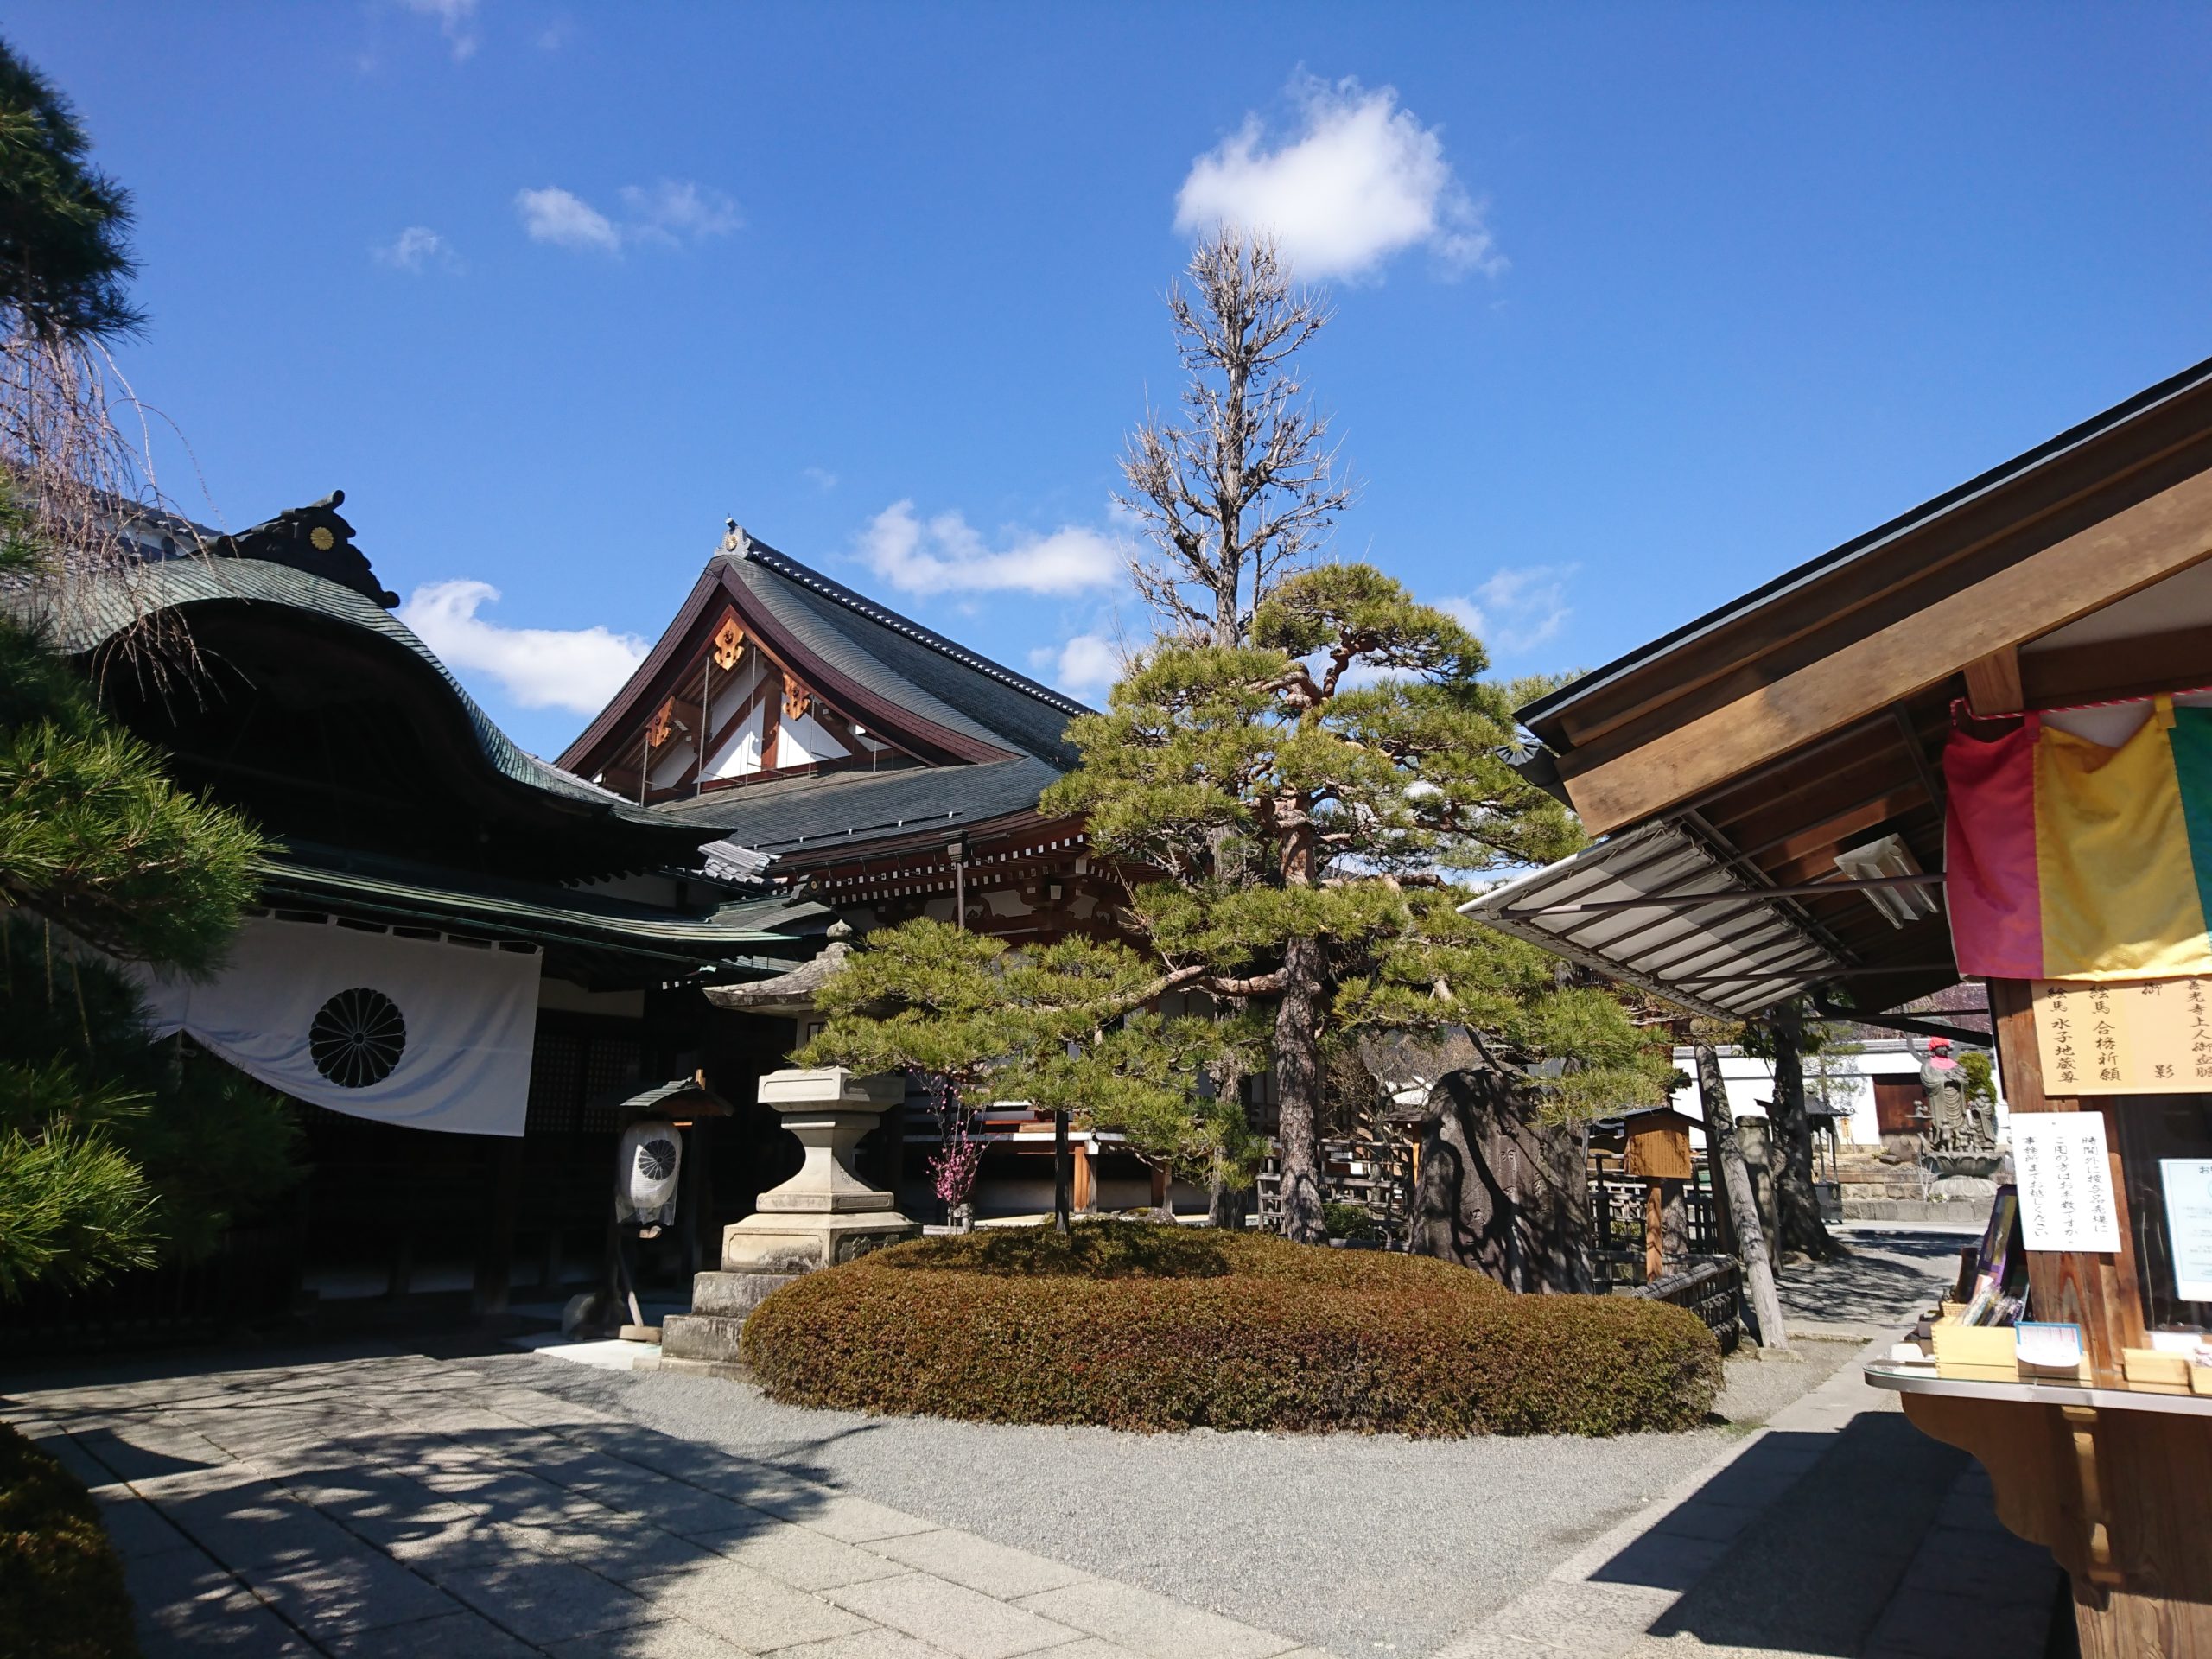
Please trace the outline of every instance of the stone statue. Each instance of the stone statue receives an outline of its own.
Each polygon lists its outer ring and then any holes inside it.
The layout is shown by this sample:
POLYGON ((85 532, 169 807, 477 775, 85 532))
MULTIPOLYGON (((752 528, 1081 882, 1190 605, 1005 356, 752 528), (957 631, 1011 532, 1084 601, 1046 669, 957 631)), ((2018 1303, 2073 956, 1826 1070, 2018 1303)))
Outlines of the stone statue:
POLYGON ((1950 1042, 1940 1038, 1932 1039, 1921 1073, 1930 1122, 1931 1150, 1940 1153, 1982 1152, 1993 1148, 1994 1138, 1976 1104, 1968 1100, 1968 1073, 1950 1055, 1950 1042))

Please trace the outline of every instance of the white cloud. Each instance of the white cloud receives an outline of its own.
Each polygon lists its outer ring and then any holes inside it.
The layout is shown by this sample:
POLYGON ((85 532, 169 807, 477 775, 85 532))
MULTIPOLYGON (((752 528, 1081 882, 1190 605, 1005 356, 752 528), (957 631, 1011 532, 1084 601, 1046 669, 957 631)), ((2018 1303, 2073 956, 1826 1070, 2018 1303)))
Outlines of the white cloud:
POLYGON ((1303 74, 1289 88, 1300 113, 1298 133, 1271 149, 1262 118, 1254 113, 1215 149, 1198 158, 1177 195, 1176 229, 1200 236, 1223 223, 1274 232, 1287 261, 1304 277, 1357 277, 1374 274, 1389 257, 1415 246, 1427 246, 1446 268, 1495 274, 1504 267, 1482 216, 1446 161, 1438 128, 1423 126, 1389 86, 1370 91, 1351 78, 1334 84, 1303 74))
POLYGON ((903 592, 925 594, 963 591, 1019 591, 1039 594, 1065 594, 1113 585, 1122 575, 1128 553, 1122 544, 1096 529, 1070 524, 1044 535, 1016 531, 1011 545, 993 551, 958 511, 938 513, 925 522, 916 518, 912 500, 900 500, 876 516, 859 535, 857 552, 873 571, 903 592))
POLYGON ((619 193, 626 215, 617 221, 572 192, 556 186, 522 189, 516 197, 516 207, 531 239, 563 246, 618 252, 626 245, 648 242, 671 246, 732 232, 743 224, 734 200, 722 192, 692 182, 664 180, 650 188, 626 187, 619 193))
POLYGON ((825 494, 835 491, 840 480, 836 473, 818 466, 809 466, 802 469, 801 476, 817 490, 825 494))
POLYGON ((644 639, 598 626, 575 630, 511 628, 479 618, 480 607, 499 601, 499 590, 481 581, 461 579, 418 585, 397 614, 456 673, 480 673, 493 678, 516 704, 526 709, 556 708, 595 715, 620 688, 647 652, 644 639))
POLYGON ((1029 652, 1029 664, 1051 684, 1077 699, 1102 704, 1113 684, 1122 677, 1124 667, 1122 645, 1116 639, 1103 632, 1086 632, 1071 638, 1057 647, 1043 647, 1029 652))
POLYGON ((1567 585, 1580 568, 1571 565, 1537 565, 1499 569, 1469 596, 1449 597, 1436 603, 1475 633, 1497 655, 1524 653, 1555 638, 1572 613, 1567 599, 1567 585))
POLYGON ((515 200, 526 232, 532 240, 575 248, 594 248, 611 252, 620 249, 622 237, 610 220, 574 194, 558 187, 523 189, 515 200))
POLYGON ((427 226, 410 226, 390 242, 372 248, 372 257, 380 264, 411 273, 419 273, 432 265, 456 273, 465 269, 465 263, 441 234, 427 226))
POLYGON ((474 54, 481 41, 475 27, 478 0, 400 0, 400 3, 410 12, 435 19, 456 62, 464 60, 474 54))
POLYGON ((623 229, 626 239, 661 241, 671 244, 728 234, 742 226, 734 200, 724 193, 689 181, 662 181, 648 189, 634 186, 625 187, 620 194, 629 217, 623 229))

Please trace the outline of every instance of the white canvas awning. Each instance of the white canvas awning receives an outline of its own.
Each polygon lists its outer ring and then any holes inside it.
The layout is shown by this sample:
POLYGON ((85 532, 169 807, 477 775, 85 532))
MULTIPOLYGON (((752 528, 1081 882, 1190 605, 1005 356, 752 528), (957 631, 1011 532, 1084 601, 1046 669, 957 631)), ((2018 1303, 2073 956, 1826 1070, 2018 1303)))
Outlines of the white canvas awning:
POLYGON ((1848 965, 1793 904, 1791 894, 1765 890, 1681 827, 1662 820, 1609 838, 1551 866, 1493 887, 1461 909, 1493 926, 1626 982, 1638 985, 1695 1012, 1722 1019, 1741 1019, 1848 970, 1848 965))

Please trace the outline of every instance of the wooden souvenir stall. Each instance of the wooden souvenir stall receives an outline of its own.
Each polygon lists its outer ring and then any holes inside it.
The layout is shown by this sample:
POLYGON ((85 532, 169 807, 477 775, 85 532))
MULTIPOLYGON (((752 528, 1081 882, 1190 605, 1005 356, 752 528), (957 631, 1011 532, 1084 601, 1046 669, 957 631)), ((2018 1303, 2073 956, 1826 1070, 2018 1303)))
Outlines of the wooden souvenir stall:
POLYGON ((1583 853, 1488 893, 1469 907, 1489 923, 1713 1020, 1762 1020, 1794 1000, 1809 1014, 1995 1050, 2009 1117, 2010 1185, 1983 1262, 1993 1270, 1930 1335, 1867 1367, 1868 1383, 1897 1392, 1912 1422, 1984 1463, 2005 1524, 2048 1548, 2069 1573, 2085 1656, 2212 1656, 2212 362, 2190 370, 1518 711, 1543 747, 1522 769, 1572 804, 1595 840, 1583 853), (1961 981, 1986 985, 1990 1028, 1896 1010, 1961 981))
MULTIPOLYGON (((2110 1242, 2116 1249, 2028 1249, 2031 1307, 2037 1322, 2080 1329, 2080 1376, 2071 1382, 2019 1363, 2014 1378, 1893 1364, 1870 1367, 1869 1381, 1901 1391, 1907 1416, 1924 1432, 1971 1452, 1991 1472, 2000 1519, 2015 1533, 2046 1546, 2072 1578, 2083 1655, 2212 1655, 2212 1363, 2194 1340, 2212 1319, 2212 1284, 2177 1279, 2175 1269, 2201 1267, 2212 1226, 2212 1092, 2049 1094, 2044 1058, 2059 1001, 2027 981, 1989 980, 2017 1161, 2031 1115, 2067 1115, 2095 1129, 2057 1138, 2031 1156, 2075 1166, 2063 1173, 2082 1245, 2110 1242)), ((2177 997, 2174 981, 2116 984, 2096 999, 2108 1007, 2126 999, 2177 997)), ((2020 1177, 2056 1188, 2058 1172, 2021 1167, 2020 1177)))

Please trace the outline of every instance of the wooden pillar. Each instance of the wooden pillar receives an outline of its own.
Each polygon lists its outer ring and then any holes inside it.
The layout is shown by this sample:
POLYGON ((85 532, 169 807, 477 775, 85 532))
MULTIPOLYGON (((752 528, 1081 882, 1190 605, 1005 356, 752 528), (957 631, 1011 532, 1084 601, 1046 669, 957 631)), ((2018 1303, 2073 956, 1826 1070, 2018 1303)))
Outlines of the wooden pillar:
POLYGON ((1644 1229, 1644 1282, 1649 1284, 1663 1276, 1665 1265, 1663 1242, 1664 1229, 1662 1182, 1652 1179, 1646 1185, 1644 1229))
MULTIPOLYGON (((2096 1383, 2125 1387, 2122 1350, 2146 1345, 2140 1298, 2132 1251, 2125 1248, 2117 1253, 2030 1251, 2028 1260, 2032 1306, 2037 1319, 2080 1325, 2096 1383)), ((1993 979, 1987 982, 2005 1098, 2012 1112, 2100 1110, 2103 1112, 2117 1226, 2124 1246, 2132 1236, 2126 1185, 2120 1166, 2115 1103, 2044 1095, 2030 985, 2026 982, 1993 979)))
POLYGON ((1091 1149, 1087 1142, 1077 1144, 1073 1148, 1074 1167, 1074 1209, 1079 1214, 1093 1214, 1096 1209, 1096 1195, 1091 1149))
POLYGON ((1168 1173, 1164 1167, 1152 1166, 1149 1171, 1151 1202, 1154 1208, 1164 1210, 1167 1203, 1169 1179, 1168 1173))

